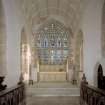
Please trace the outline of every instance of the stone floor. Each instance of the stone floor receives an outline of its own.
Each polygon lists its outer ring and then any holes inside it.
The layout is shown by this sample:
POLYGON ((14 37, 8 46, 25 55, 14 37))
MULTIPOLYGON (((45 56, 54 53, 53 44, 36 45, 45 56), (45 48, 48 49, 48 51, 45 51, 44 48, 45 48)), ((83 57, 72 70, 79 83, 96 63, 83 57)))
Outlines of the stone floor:
POLYGON ((79 97, 80 95, 78 86, 70 84, 71 83, 67 83, 63 82, 65 83, 34 83, 34 85, 28 86, 27 87, 27 105, 79 105, 79 97))
POLYGON ((28 97, 27 100, 27 105, 79 105, 79 97, 77 96, 48 96, 46 97, 47 96, 42 97, 44 96, 38 96, 40 97, 36 96, 35 96, 33 97, 28 97))

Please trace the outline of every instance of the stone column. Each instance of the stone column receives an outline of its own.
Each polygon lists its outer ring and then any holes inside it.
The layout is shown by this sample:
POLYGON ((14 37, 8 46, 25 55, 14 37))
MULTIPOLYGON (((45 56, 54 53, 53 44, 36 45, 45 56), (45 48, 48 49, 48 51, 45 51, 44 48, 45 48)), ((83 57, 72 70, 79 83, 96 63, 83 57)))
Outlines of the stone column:
POLYGON ((6 29, 5 20, 4 11, 3 7, 2 0, 0 0, 0 76, 5 76, 6 74, 6 30, 5 27, 6 29))

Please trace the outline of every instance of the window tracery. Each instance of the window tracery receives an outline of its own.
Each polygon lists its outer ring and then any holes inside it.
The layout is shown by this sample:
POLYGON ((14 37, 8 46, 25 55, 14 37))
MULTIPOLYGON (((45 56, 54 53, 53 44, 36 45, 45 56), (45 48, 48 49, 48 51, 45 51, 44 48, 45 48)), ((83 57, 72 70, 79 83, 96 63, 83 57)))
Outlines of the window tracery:
POLYGON ((49 21, 48 23, 41 26, 37 31, 37 33, 35 37, 36 41, 35 39, 36 46, 38 53, 40 64, 62 64, 66 63, 66 61, 69 55, 70 47, 69 49, 70 43, 70 34, 66 27, 64 25, 57 21, 49 21))

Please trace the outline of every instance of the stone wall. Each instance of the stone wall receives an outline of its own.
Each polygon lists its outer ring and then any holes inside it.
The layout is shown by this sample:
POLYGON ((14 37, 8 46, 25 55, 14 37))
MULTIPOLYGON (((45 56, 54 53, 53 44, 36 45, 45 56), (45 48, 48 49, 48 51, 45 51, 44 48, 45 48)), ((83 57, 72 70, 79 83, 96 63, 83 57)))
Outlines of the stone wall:
POLYGON ((102 34, 101 38, 102 42, 101 45, 102 43, 102 56, 105 57, 105 2, 103 6, 102 17, 102 34))
POLYGON ((0 76, 4 76, 6 73, 6 27, 5 22, 4 9, 3 7, 2 0, 0 0, 0 76))
POLYGON ((76 78, 79 82, 80 77, 80 73, 83 72, 83 34, 81 30, 79 30, 76 37, 75 51, 75 63, 76 77, 78 78, 76 78))

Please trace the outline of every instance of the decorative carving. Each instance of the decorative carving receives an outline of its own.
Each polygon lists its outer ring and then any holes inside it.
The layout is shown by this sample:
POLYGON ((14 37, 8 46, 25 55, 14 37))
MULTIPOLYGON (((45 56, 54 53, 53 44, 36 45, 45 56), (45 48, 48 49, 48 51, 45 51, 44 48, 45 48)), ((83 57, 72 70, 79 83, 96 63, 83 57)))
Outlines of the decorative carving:
POLYGON ((16 86, 12 88, 4 90, 3 93, 1 90, 0 95, 0 105, 26 105, 25 98, 25 88, 24 84, 23 84, 16 86))
POLYGON ((99 100, 97 105, 105 105, 105 97, 101 97, 100 100, 99 100))
POLYGON ((0 77, 0 91, 5 90, 7 86, 8 85, 4 85, 2 84, 3 82, 5 77, 0 77))
POLYGON ((80 95, 80 105, 105 105, 105 91, 95 87, 91 86, 89 86, 87 81, 86 80, 85 74, 83 74, 82 83, 81 81, 80 95))

